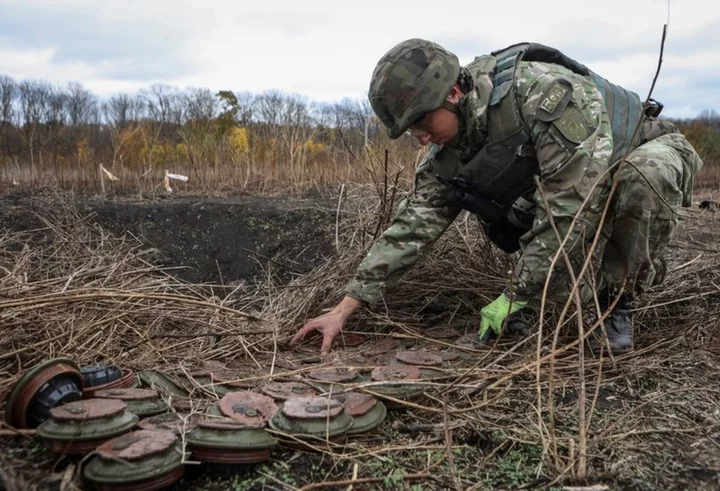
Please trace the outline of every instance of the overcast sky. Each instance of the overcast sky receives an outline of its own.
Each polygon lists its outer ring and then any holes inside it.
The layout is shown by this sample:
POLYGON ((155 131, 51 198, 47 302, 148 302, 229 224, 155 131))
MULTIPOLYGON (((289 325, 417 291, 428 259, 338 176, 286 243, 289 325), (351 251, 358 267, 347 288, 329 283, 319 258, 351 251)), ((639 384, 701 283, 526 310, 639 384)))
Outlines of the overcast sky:
POLYGON ((475 57, 520 41, 533 41, 556 47, 604 77, 639 93, 644 100, 656 69, 663 25, 669 20, 663 67, 653 96, 666 105, 664 116, 693 117, 705 109, 720 110, 720 2, 716 0, 673 0, 668 8, 668 0, 604 0, 600 3, 564 0, 442 1, 244 0, 0 0, 0 73, 18 80, 41 79, 59 84, 76 81, 101 97, 146 88, 154 83, 258 93, 271 89, 305 95, 311 100, 331 102, 347 97, 366 98, 369 79, 377 60, 396 43, 411 37, 430 39, 456 53, 464 64, 475 57))

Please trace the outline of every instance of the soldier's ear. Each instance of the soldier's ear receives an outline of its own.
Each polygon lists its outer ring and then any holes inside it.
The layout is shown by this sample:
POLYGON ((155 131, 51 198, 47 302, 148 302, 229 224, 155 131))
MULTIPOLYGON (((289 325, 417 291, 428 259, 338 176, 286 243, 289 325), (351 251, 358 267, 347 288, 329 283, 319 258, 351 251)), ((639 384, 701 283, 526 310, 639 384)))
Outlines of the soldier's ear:
POLYGON ((456 104, 458 103, 464 94, 457 83, 455 84, 454 84, 447 98, 447 101, 456 104))

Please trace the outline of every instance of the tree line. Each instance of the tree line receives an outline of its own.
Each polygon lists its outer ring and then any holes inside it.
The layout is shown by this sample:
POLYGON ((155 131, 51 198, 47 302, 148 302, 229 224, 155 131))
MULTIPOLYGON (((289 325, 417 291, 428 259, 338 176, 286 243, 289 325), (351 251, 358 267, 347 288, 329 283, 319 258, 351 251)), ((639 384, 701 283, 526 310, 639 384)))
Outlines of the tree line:
MULTIPOLYGON (((59 86, 40 80, 17 80, 0 74, 0 179, 3 184, 40 184, 96 188, 102 178, 98 169, 101 164, 116 180, 115 188, 157 189, 164 171, 189 175, 192 189, 201 190, 248 189, 269 191, 322 189, 348 181, 369 182, 388 171, 409 181, 420 149, 409 137, 390 142, 366 100, 345 99, 335 104, 311 101, 301 96, 273 90, 257 94, 222 91, 216 93, 204 88, 179 89, 170 85, 154 84, 133 94, 119 93, 102 100, 77 82, 59 86), (392 157, 390 164, 383 158, 386 147, 392 157)), ((693 119, 675 121, 711 167, 720 162, 720 115, 707 111, 693 119)))

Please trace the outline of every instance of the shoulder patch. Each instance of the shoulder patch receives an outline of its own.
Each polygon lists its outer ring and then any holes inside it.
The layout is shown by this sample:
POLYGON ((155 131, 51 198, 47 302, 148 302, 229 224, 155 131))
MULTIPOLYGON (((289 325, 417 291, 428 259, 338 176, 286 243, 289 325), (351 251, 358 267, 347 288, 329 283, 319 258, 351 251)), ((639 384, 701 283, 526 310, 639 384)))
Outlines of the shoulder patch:
POLYGON ((562 134, 565 138, 574 143, 579 144, 589 137, 592 132, 580 112, 573 104, 567 106, 565 110, 559 118, 552 123, 562 134))
POLYGON ((543 110, 548 113, 553 113, 557 108, 559 104, 569 91, 569 88, 561 84, 556 79, 552 84, 545 97, 540 104, 539 109, 543 110))
POLYGON ((536 119, 546 122, 552 121, 558 118, 564 111, 573 96, 573 87, 571 81, 561 78, 554 79, 549 87, 541 97, 536 113, 536 119))

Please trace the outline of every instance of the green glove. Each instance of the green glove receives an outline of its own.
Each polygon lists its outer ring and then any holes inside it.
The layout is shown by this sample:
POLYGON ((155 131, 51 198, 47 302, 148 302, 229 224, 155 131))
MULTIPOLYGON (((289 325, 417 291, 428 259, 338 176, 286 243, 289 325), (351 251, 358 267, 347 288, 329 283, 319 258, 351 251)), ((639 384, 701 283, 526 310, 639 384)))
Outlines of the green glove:
POLYGON ((488 334, 488 329, 491 327, 495 334, 499 336, 501 332, 505 319, 511 314, 520 310, 527 305, 527 301, 523 301, 515 300, 511 302, 509 298, 503 293, 494 301, 481 309, 481 321, 479 333, 479 338, 482 339, 488 334))

